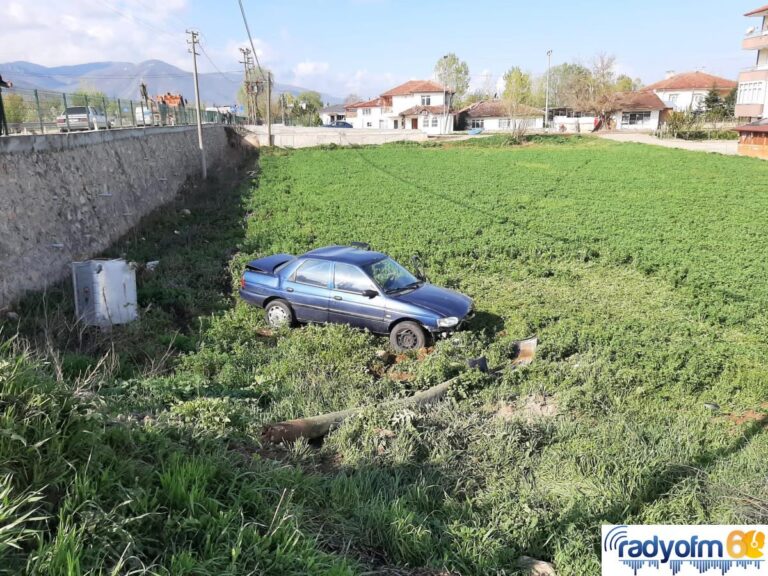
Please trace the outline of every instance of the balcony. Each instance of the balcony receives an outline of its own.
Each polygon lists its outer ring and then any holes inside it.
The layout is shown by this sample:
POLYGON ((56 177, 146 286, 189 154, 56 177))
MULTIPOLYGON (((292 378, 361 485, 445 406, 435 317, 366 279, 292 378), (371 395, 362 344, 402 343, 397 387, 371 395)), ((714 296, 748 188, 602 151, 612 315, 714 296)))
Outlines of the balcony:
POLYGON ((735 118, 762 118, 764 108, 763 104, 737 104, 735 108, 735 118))
POLYGON ((746 68, 741 71, 738 78, 739 83, 747 82, 764 81, 768 80, 768 65, 763 65, 746 68))
POLYGON ((746 35, 742 43, 742 48, 746 50, 758 50, 764 48, 768 48, 768 29, 758 29, 746 35))

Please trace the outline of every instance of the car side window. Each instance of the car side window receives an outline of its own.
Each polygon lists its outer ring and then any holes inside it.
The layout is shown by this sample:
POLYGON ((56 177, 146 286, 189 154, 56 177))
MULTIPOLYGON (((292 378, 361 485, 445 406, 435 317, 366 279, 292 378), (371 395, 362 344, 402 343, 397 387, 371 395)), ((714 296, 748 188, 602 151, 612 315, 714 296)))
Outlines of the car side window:
POLYGON ((348 264, 340 263, 336 263, 334 274, 334 285, 337 290, 361 294, 366 290, 375 288, 369 277, 356 267, 348 264))
POLYGON ((321 287, 327 287, 330 279, 331 262, 323 260, 308 260, 300 266, 295 275, 295 281, 304 284, 321 287))

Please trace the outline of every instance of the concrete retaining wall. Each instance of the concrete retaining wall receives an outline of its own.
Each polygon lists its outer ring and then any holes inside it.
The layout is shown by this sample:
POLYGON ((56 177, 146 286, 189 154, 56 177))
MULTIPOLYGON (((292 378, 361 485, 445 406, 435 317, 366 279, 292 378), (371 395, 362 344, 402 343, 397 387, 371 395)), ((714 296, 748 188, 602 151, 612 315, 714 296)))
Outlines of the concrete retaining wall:
MULTIPOLYGON (((201 177, 201 164, 195 127, 166 127, 162 128, 131 129, 39 136, 16 136, 0 138, 0 310, 29 290, 40 290, 68 275, 70 262, 89 258, 99 253, 132 228, 144 216, 173 198, 188 179, 201 177)), ((230 127, 211 125, 203 128, 209 171, 235 169, 248 152, 238 134, 230 127)))
MULTIPOLYGON (((341 146, 353 145, 375 145, 400 141, 409 141, 422 142, 428 139, 428 135, 418 130, 356 129, 346 129, 302 127, 291 127, 279 125, 272 125, 272 140, 274 146, 289 148, 302 148, 333 144, 341 146)), ((250 133, 248 140, 259 146, 267 146, 267 137, 266 126, 247 126, 246 128, 250 133)))

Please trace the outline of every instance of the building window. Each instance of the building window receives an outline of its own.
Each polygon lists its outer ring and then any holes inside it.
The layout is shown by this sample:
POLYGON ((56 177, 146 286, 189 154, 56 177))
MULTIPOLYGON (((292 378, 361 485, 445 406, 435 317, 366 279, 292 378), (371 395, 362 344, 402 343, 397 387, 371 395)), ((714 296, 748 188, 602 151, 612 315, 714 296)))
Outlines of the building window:
POLYGON ((480 118, 472 118, 470 121, 470 127, 474 129, 475 128, 484 128, 484 119, 480 118))
POLYGON ((622 115, 622 124, 627 125, 642 125, 650 122, 651 116, 651 112, 647 111, 645 112, 624 112, 622 115))
POLYGON ((512 127, 512 123, 511 119, 507 118, 502 118, 500 119, 499 120, 499 128, 502 129, 507 129, 512 127))
POLYGON ((423 106, 427 106, 431 105, 431 96, 429 95, 422 95, 421 98, 421 105, 423 106))
POLYGON ((674 104, 677 102, 679 95, 680 94, 670 94, 668 98, 668 102, 672 104, 674 104))
POLYGON ((438 127, 438 117, 436 116, 432 116, 431 126, 434 127, 438 127))
POLYGON ((373 127, 372 126, 372 121, 371 123, 370 121, 366 123, 366 127, 369 128, 373 127))
POLYGON ((371 115, 371 109, 369 108, 363 108, 362 111, 362 115, 371 115))
POLYGON ((739 84, 737 100, 738 104, 764 104, 764 82, 759 81, 757 82, 744 82, 739 84))

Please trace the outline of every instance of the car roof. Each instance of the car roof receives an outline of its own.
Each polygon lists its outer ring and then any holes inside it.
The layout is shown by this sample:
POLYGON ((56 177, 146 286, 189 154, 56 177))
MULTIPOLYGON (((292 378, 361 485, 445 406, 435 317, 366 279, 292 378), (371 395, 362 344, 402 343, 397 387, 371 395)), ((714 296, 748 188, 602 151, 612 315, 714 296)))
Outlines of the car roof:
POLYGON ((334 245, 313 250, 306 253, 301 257, 308 257, 362 266, 384 259, 388 256, 380 252, 366 250, 355 246, 344 246, 334 245))

